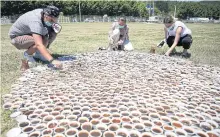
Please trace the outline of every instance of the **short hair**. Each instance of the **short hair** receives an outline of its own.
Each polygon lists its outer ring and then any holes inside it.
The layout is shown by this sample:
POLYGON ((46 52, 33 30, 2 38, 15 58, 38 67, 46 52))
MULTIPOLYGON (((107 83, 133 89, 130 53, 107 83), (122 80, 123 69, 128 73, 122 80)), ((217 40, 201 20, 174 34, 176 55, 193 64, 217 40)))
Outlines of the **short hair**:
POLYGON ((126 18, 122 17, 121 18, 120 16, 119 21, 122 21, 126 23, 126 18))
POLYGON ((54 6, 47 6, 47 7, 43 9, 43 13, 48 16, 55 17, 57 18, 59 16, 60 12, 59 8, 58 8, 54 6))
POLYGON ((166 16, 163 20, 164 25, 165 24, 169 23, 173 23, 174 22, 174 18, 170 15, 166 16))

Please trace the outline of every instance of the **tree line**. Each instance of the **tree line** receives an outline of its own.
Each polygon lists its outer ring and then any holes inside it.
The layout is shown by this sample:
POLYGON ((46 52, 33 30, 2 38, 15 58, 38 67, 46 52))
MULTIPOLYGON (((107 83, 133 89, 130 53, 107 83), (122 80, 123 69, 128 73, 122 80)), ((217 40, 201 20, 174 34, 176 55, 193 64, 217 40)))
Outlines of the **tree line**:
MULTIPOLYGON (((1 16, 19 15, 31 10, 38 8, 42 8, 48 5, 54 5, 61 9, 64 15, 74 15, 79 14, 79 5, 80 3, 81 15, 103 15, 107 14, 109 16, 124 16, 145 17, 149 17, 149 13, 151 14, 146 7, 150 4, 152 8, 153 2, 151 1, 145 1, 147 2, 141 1, 1 1, 1 16)), ((209 2, 205 1, 196 2, 176 1, 154 1, 154 15, 163 16, 169 14, 173 15, 176 5, 176 17, 182 19, 186 19, 190 17, 204 17, 216 19, 219 19, 220 15, 220 1, 213 1, 209 2)))
POLYGON ((166 1, 159 1, 161 2, 156 2, 156 7, 160 10, 162 14, 164 13, 173 14, 176 6, 176 13, 177 17, 182 19, 186 19, 190 17, 204 17, 208 18, 219 19, 220 17, 220 1, 207 1, 193 2, 175 1, 170 2, 166 1))

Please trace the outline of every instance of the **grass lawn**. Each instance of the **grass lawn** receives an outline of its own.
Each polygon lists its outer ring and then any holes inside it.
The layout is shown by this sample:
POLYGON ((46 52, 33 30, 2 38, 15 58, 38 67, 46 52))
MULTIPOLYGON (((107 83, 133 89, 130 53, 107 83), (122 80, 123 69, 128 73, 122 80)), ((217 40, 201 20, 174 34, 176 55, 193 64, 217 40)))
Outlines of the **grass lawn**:
MULTIPOLYGON (((106 47, 108 44, 107 37, 109 28, 111 24, 109 23, 74 23, 70 24, 62 24, 63 28, 62 32, 58 36, 55 42, 51 46, 50 50, 54 53, 59 54, 71 54, 83 52, 96 51, 100 47, 106 47)), ((193 43, 190 51, 192 55, 190 59, 196 63, 208 64, 218 66, 220 66, 220 38, 219 40, 220 32, 220 24, 186 24, 192 30, 193 34, 193 43)), ((22 51, 17 50, 15 47, 10 44, 10 40, 8 36, 10 25, 1 25, 1 94, 10 93, 10 87, 19 76, 21 74, 20 70, 20 60, 22 56, 22 51)), ((130 30, 130 39, 135 49, 141 52, 149 52, 151 46, 154 46, 164 38, 163 24, 157 24, 135 23, 128 23, 130 30)), ((9 118, 10 112, 8 111, 3 111, 1 108, 1 133, 3 137, 7 131, 16 124, 9 118)), ((166 46, 161 49, 156 49, 157 54, 163 54, 168 49, 166 46)), ((182 50, 181 48, 177 48, 178 51, 182 50)))

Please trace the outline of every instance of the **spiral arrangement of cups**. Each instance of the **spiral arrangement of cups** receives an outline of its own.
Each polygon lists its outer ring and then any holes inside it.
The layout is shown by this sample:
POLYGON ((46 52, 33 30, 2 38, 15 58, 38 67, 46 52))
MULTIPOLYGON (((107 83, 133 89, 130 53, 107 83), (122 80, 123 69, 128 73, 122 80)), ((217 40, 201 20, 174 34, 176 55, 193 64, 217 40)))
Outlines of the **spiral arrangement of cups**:
POLYGON ((81 54, 77 54, 77 59, 73 61, 65 61, 63 70, 52 70, 45 67, 37 67, 27 71, 12 85, 10 93, 2 96, 4 109, 14 111, 10 116, 18 122, 18 126, 8 131, 8 136, 19 136, 70 137, 76 136, 81 137, 113 137, 117 136, 128 137, 144 137, 163 136, 167 137, 186 136, 216 137, 220 136, 220 68, 206 65, 201 65, 195 64, 187 60, 166 57, 152 54, 133 52, 107 52, 104 51, 81 54))

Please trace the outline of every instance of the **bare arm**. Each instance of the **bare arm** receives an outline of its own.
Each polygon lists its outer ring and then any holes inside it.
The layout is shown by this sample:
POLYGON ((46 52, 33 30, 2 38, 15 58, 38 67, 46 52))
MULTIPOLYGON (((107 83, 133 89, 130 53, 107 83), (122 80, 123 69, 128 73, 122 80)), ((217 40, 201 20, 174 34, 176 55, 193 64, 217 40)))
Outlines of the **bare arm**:
POLYGON ((115 28, 115 23, 113 23, 109 31, 109 36, 112 36, 113 32, 115 28))
POLYGON ((41 36, 37 34, 33 34, 33 39, 34 37, 35 44, 37 48, 44 57, 49 61, 53 59, 53 58, 47 50, 45 46, 43 44, 42 36, 41 36))
POLYGON ((167 38, 167 30, 164 26, 164 30, 165 34, 164 37, 165 35, 165 41, 167 38))
POLYGON ((183 27, 178 27, 176 31, 175 39, 174 42, 167 52, 166 55, 169 55, 177 45, 181 36, 182 28, 183 27))
POLYGON ((173 45, 171 47, 171 51, 176 47, 180 39, 182 30, 182 27, 178 27, 176 31, 175 39, 173 45))

